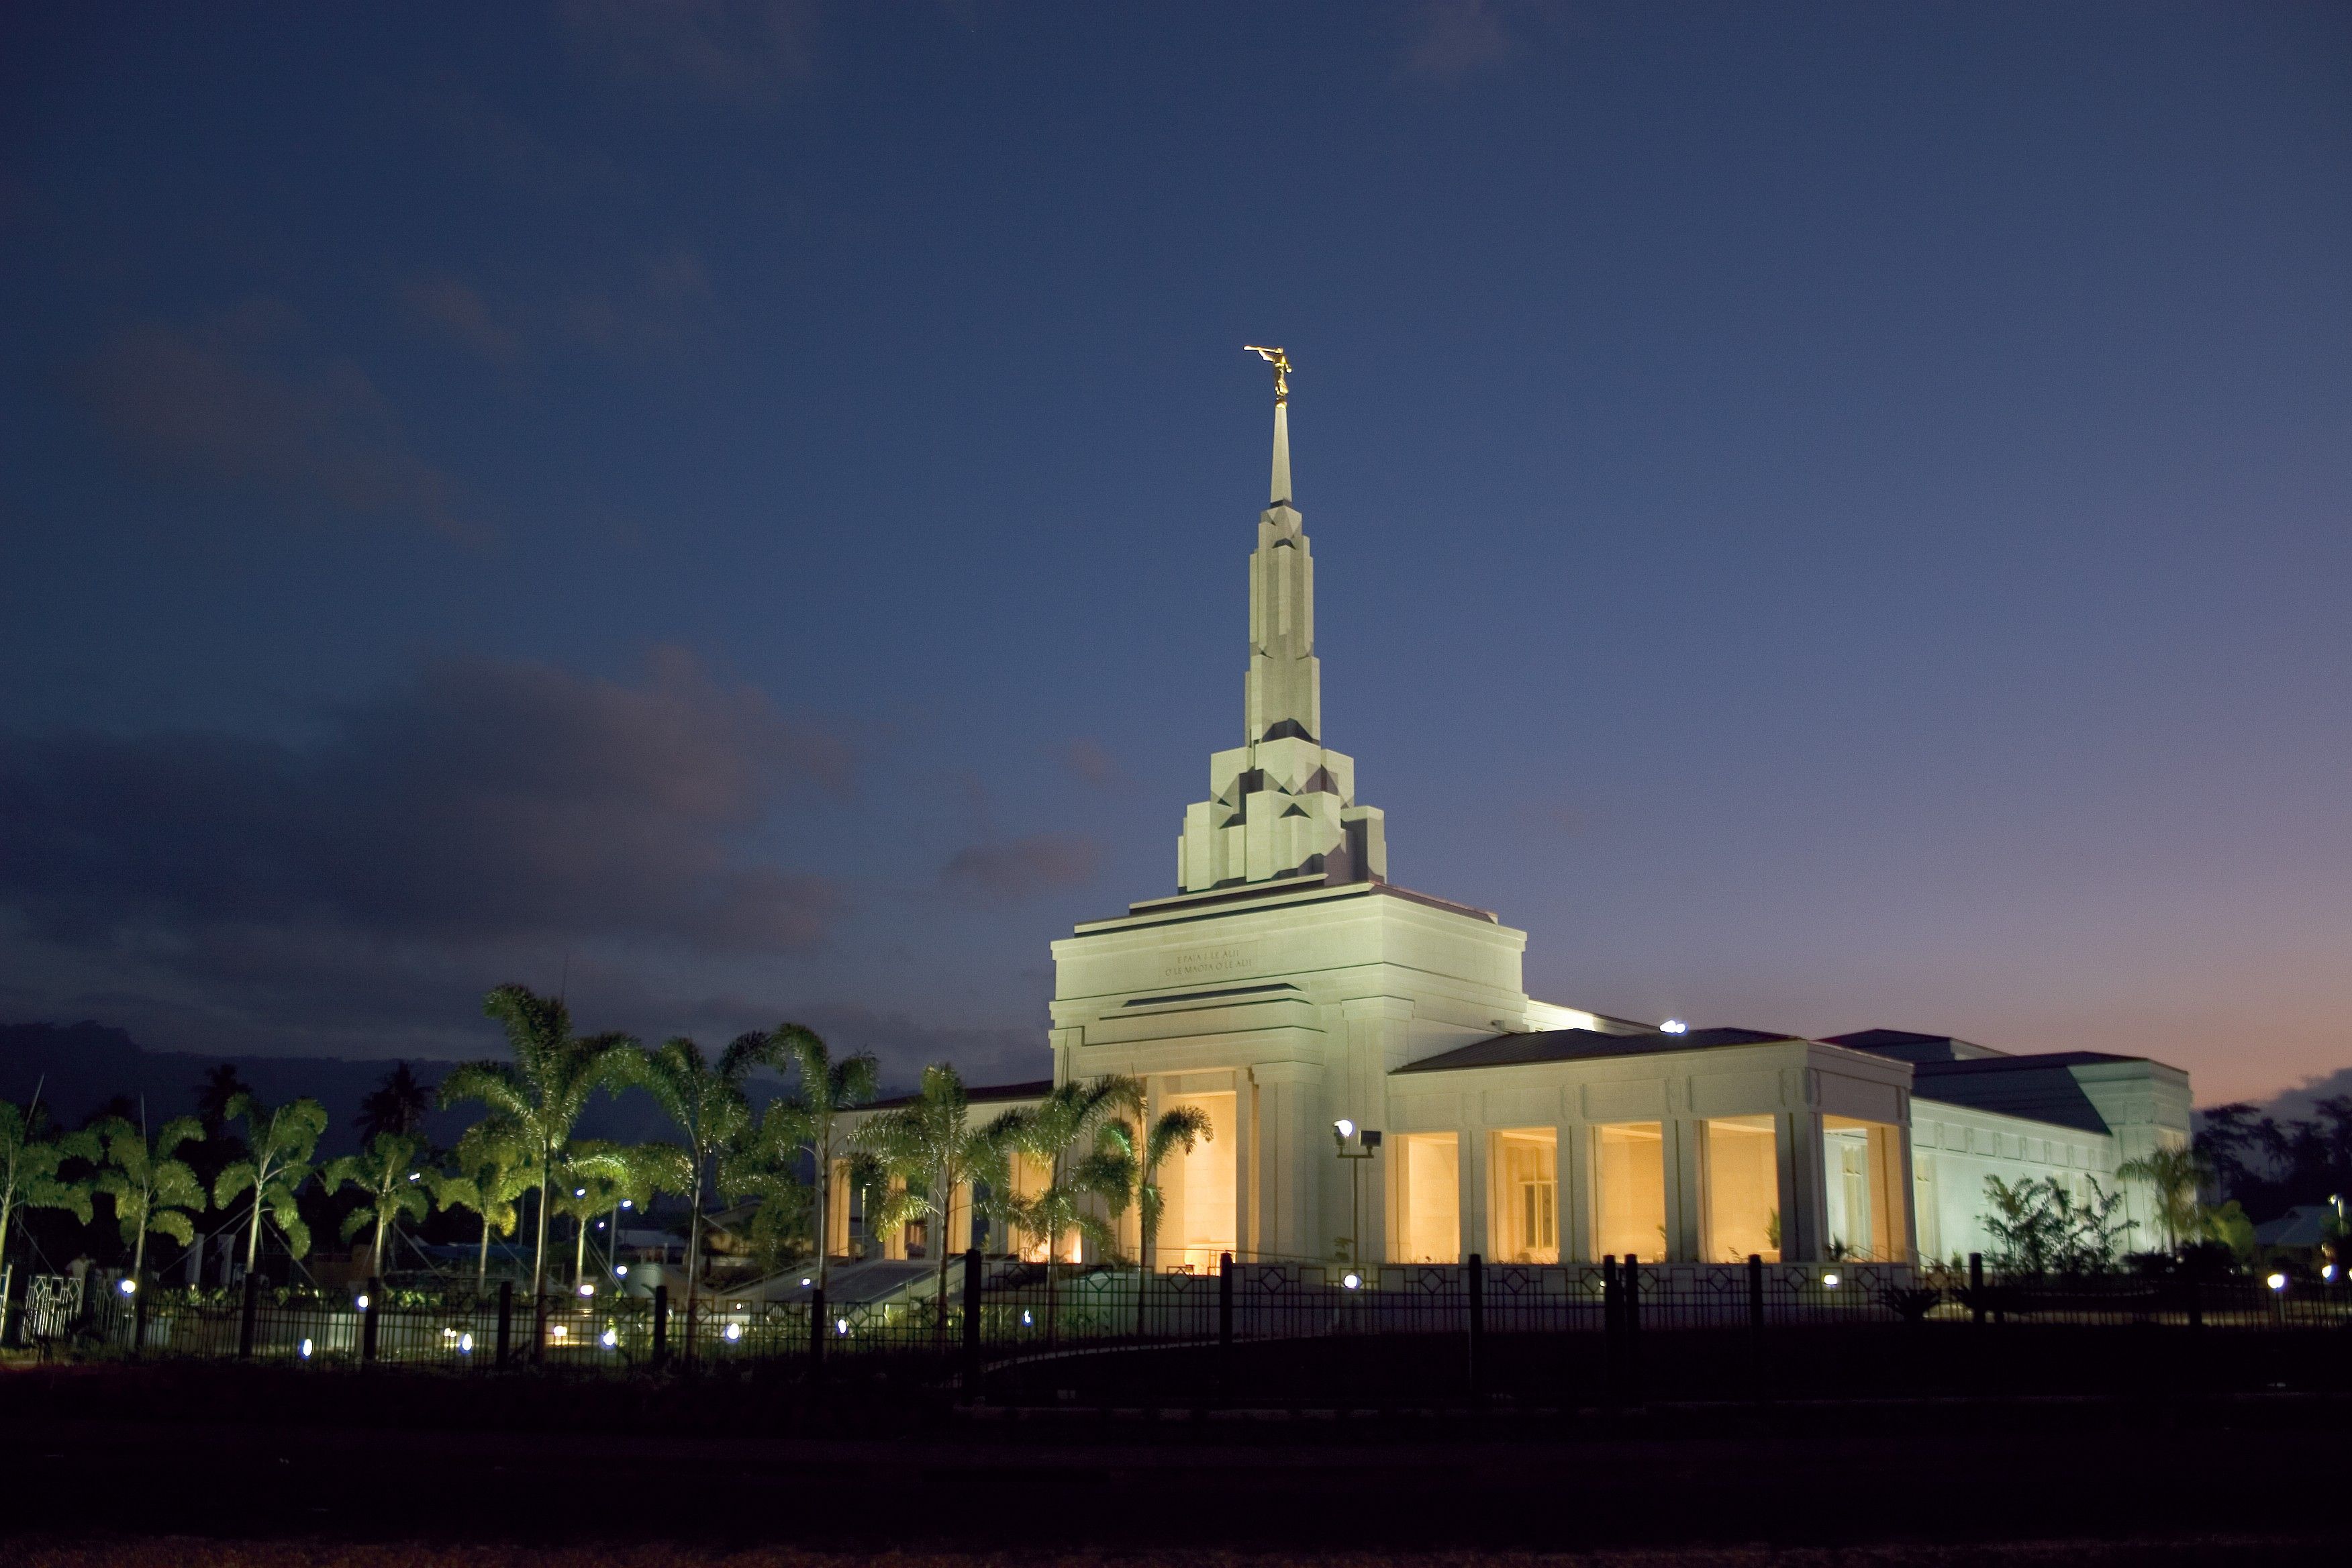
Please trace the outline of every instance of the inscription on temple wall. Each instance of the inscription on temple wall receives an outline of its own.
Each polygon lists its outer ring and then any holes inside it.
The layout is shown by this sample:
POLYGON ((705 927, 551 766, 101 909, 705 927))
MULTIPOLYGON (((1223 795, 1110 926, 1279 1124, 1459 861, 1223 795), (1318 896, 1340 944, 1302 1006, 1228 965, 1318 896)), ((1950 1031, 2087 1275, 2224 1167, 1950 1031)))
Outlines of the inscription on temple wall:
POLYGON ((1185 950, 1169 955, 1161 963, 1160 974, 1164 983, 1183 984, 1247 973, 1257 967, 1260 948, 1256 942, 1242 942, 1185 950))

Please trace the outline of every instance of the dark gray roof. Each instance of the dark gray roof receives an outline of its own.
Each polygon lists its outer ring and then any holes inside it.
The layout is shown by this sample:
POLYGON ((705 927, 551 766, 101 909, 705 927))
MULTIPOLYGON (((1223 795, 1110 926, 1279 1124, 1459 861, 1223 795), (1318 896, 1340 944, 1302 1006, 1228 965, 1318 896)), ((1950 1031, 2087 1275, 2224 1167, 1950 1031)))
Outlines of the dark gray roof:
POLYGON ((2111 1131, 2068 1068, 2136 1059, 2101 1053, 2068 1052, 2028 1057, 2000 1057, 1975 1060, 1915 1062, 1913 1091, 1918 1097, 2104 1135, 2111 1131))
POLYGON ((1914 1062, 1947 1062, 1998 1054, 1954 1037, 1882 1028, 1875 1028, 1823 1037, 1823 1043, 1914 1062))
POLYGON ((1659 1031, 1633 1034, 1607 1034, 1585 1028, 1509 1034, 1481 1040, 1394 1069, 1397 1075, 1551 1061, 1597 1058, 1759 1044, 1795 1038, 1784 1034, 1720 1026, 1673 1034, 1659 1031))
MULTIPOLYGON (((1045 1098, 1054 1088, 1051 1079, 1011 1084, 967 1088, 966 1094, 969 1101, 975 1104, 1045 1098)), ((855 1108, 858 1111, 897 1109, 913 1103, 919 1098, 918 1094, 908 1093, 873 1101, 855 1108)))

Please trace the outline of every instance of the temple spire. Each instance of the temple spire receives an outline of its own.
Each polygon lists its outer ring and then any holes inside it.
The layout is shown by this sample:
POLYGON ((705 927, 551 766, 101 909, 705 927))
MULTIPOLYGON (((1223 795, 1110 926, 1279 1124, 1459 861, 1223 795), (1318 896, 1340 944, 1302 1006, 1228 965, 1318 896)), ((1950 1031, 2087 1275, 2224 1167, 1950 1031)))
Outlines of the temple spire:
POLYGON ((1286 400, 1276 403, 1269 505, 1278 506, 1289 503, 1293 498, 1286 418, 1286 400))

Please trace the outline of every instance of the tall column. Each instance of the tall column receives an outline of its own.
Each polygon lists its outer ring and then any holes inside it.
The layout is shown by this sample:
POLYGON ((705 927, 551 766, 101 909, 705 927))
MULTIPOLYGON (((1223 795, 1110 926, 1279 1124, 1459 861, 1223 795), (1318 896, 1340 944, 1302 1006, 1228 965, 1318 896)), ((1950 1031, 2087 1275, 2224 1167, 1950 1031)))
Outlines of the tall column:
POLYGON ((1590 1130, 1582 1123, 1574 1122, 1558 1126, 1556 1149, 1557 1218, 1561 1262, 1593 1262, 1594 1194, 1590 1130))
POLYGON ((1323 1169, 1331 1163, 1328 1131, 1321 1127, 1323 1068, 1311 1062, 1261 1063, 1255 1070, 1259 1087, 1259 1206, 1261 1254, 1287 1258, 1321 1258, 1330 1254, 1330 1237, 1321 1236, 1323 1169))
POLYGON ((1781 1250, 1784 1260, 1814 1263, 1822 1258, 1827 1229, 1822 1120, 1819 1111, 1809 1109, 1779 1115, 1780 1184, 1781 1250))

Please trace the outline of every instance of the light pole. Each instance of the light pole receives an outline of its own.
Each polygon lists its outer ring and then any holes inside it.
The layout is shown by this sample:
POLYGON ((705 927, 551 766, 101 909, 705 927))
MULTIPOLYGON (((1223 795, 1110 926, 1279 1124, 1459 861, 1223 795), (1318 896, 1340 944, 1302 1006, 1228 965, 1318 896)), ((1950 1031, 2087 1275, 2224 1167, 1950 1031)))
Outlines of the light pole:
POLYGON ((1350 1120, 1342 1117, 1332 1123, 1339 1158, 1349 1163, 1351 1191, 1351 1230, 1349 1239, 1349 1264, 1360 1275, 1363 1266, 1360 1255, 1360 1162, 1371 1159, 1381 1145, 1382 1134, 1377 1130, 1359 1130, 1350 1120), (1351 1151, 1349 1145, 1351 1138, 1356 1141, 1357 1147, 1351 1151))

